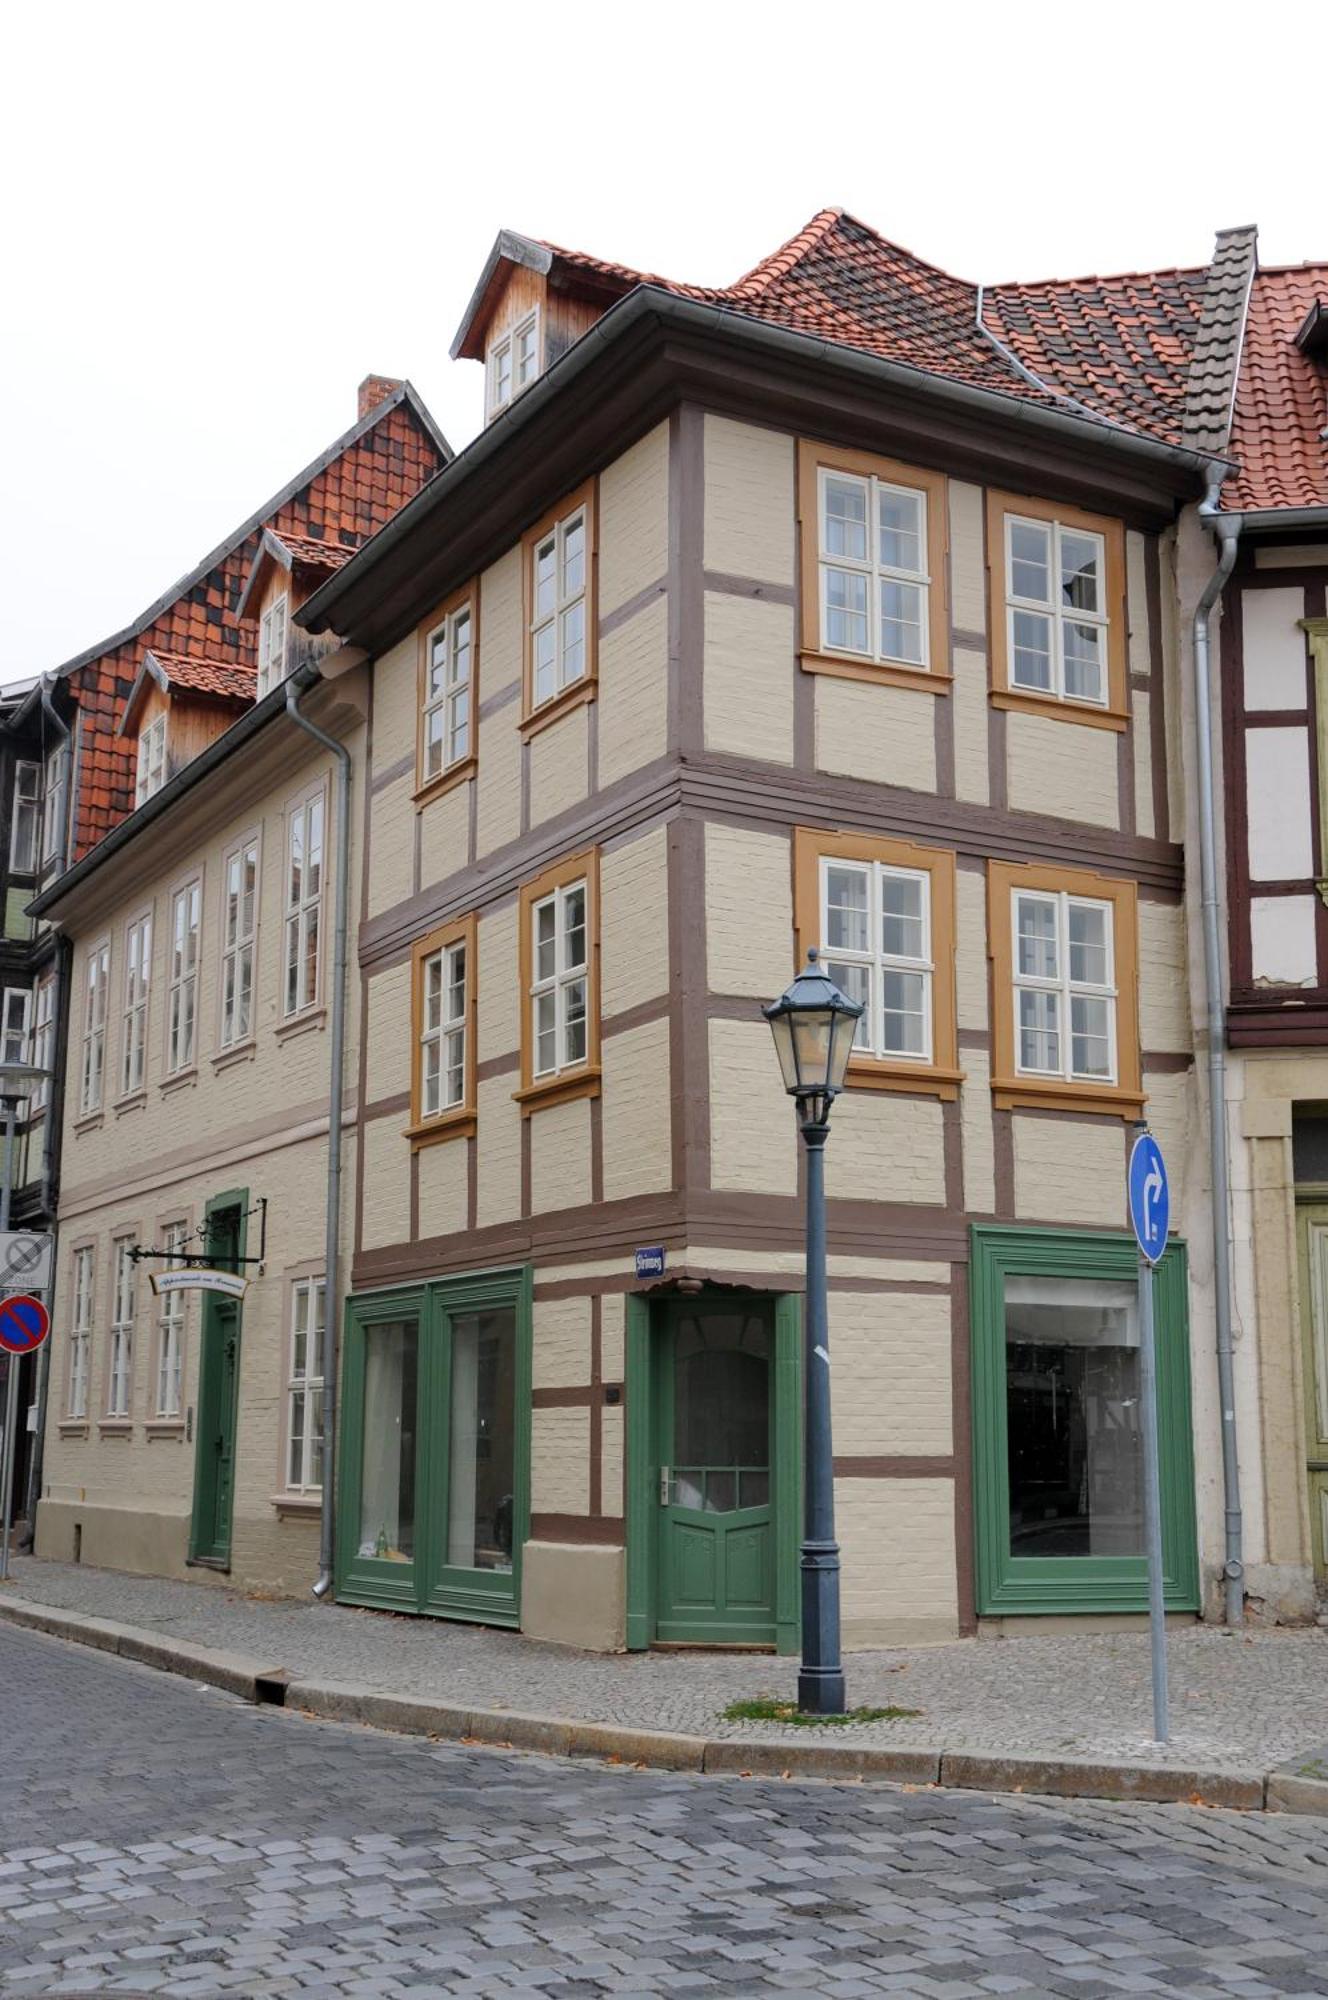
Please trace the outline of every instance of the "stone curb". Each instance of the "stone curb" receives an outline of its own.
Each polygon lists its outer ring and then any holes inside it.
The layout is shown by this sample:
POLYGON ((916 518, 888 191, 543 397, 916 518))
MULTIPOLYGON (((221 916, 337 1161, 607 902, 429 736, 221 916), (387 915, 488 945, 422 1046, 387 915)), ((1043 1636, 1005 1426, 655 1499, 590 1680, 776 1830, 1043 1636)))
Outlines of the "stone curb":
POLYGON ((726 1775, 872 1781, 982 1791, 1306 1813, 1328 1813, 1328 1781, 1293 1775, 1294 1765, 1269 1774, 1119 1763, 1094 1759, 980 1755, 919 1746, 885 1748, 840 1741, 797 1742, 781 1739, 707 1738, 548 1715, 452 1706, 425 1699, 379 1692, 360 1684, 317 1683, 297 1679, 281 1667, 0 1593, 0 1619, 216 1686, 254 1702, 274 1702, 319 1717, 410 1734, 562 1756, 597 1758, 659 1769, 726 1775))

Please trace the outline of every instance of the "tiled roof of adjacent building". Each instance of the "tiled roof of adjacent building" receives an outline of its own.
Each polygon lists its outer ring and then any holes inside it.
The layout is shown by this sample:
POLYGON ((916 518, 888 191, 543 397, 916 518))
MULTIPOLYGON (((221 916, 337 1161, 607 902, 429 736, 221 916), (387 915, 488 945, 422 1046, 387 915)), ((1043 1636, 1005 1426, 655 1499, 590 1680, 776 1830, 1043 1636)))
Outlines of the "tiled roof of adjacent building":
POLYGON ((1255 278, 1250 299, 1235 406, 1231 453, 1240 468, 1223 490, 1223 507, 1235 510, 1328 506, 1328 370, 1322 360, 1301 352, 1294 338, 1316 302, 1328 300, 1328 262, 1292 267, 1260 270, 1255 278))
POLYGON ((350 544, 302 536, 286 530, 273 532, 273 539, 279 541, 295 565, 331 573, 341 567, 355 551, 360 542, 358 537, 350 544))
POLYGON ((250 701, 256 696, 257 670, 251 665, 229 661, 171 654, 151 647, 150 655, 160 668, 171 686, 218 698, 250 701))

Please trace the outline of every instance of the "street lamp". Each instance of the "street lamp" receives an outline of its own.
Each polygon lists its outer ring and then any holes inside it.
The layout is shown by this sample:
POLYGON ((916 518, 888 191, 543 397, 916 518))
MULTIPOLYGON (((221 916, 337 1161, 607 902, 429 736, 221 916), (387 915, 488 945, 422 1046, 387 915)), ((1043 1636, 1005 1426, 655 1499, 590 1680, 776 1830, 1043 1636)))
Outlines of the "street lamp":
POLYGON ((832 1102, 842 1089, 863 1005, 848 998, 820 968, 815 948, 808 951, 808 965, 779 999, 762 1009, 772 1030, 787 1092, 795 1099, 807 1161, 806 1294, 804 1321, 805 1426, 804 1471, 804 1534, 801 1551, 802 1657, 798 1682, 798 1707, 809 1714, 837 1715, 845 1712, 845 1690, 840 1651, 839 1550, 835 1535, 825 1236, 824 1151, 832 1102))
MULTIPOLYGON (((2 1174, 0 1178, 0 1232, 8 1232, 12 1198, 14 1138, 17 1104, 50 1078, 52 1072, 42 1067, 20 1063, 0 1063, 0 1099, 3 1103, 5 1133, 2 1174)), ((17 1462, 16 1435, 20 1357, 9 1353, 7 1359, 7 1381, 3 1451, 0 1461, 0 1580, 8 1579, 14 1471, 17 1462)))

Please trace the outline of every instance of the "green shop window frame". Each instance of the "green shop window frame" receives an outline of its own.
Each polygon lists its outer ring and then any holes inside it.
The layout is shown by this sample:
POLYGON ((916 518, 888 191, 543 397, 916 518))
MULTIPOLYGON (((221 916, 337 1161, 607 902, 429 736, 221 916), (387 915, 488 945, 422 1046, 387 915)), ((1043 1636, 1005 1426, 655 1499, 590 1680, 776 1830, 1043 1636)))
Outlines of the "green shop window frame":
POLYGON ((522 1550, 530 1531, 530 1472, 532 1279, 529 1266, 355 1296, 347 1299, 339 1448, 336 1587, 339 1602, 516 1628, 520 1622, 522 1550), (510 1571, 462 1567, 448 1563, 448 1514, 452 1449, 451 1400, 454 1322, 461 1317, 507 1306, 514 1312, 512 1545, 510 1571), (413 1550, 409 1561, 360 1554, 367 1346, 373 1329, 404 1321, 417 1327, 414 1460, 413 1550))
MULTIPOLYGON (((1010 1275, 1135 1281, 1139 1254, 1130 1235, 977 1224, 971 1228, 971 1297, 975 1537, 977 1610, 983 1615, 1147 1612, 1147 1576, 1144 1555, 1113 1555, 1016 1557, 1011 1554, 1005 1349, 1005 1277, 1010 1275)), ((1184 1246, 1173 1242, 1155 1270, 1159 1436, 1166 1609, 1181 1612, 1199 1609, 1189 1358, 1187 1261, 1184 1246)))

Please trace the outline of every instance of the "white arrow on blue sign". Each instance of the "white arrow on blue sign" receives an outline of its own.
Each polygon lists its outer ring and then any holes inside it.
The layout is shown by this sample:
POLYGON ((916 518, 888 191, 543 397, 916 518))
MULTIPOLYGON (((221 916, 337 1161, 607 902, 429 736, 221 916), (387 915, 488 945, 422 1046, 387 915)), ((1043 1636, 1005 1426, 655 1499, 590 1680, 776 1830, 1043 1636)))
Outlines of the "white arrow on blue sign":
POLYGON ((1169 1224, 1169 1187, 1165 1165, 1160 1148, 1151 1134, 1145 1133, 1137 1138, 1131 1152, 1128 1173, 1128 1192, 1131 1223, 1141 1253, 1150 1264, 1156 1264, 1165 1251, 1169 1224))

